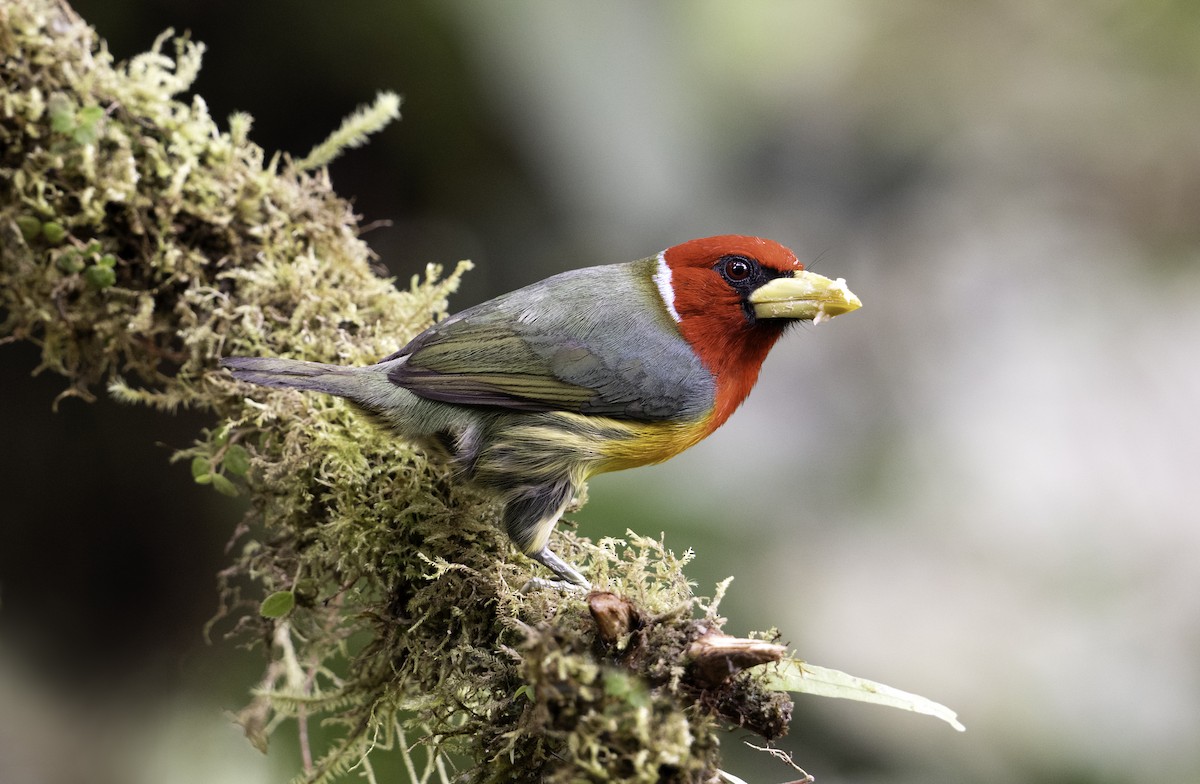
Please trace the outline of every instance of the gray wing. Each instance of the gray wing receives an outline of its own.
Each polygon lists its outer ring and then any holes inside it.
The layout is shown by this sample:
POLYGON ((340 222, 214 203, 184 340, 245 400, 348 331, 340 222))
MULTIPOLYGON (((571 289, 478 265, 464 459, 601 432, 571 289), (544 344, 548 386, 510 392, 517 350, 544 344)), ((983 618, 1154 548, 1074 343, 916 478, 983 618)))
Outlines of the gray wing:
POLYGON ((559 410, 637 420, 689 419, 701 416, 712 407, 716 383, 669 317, 650 276, 654 259, 630 263, 582 269, 564 273, 466 310, 425 331, 390 359, 408 358, 390 370, 387 377, 394 383, 424 397, 445 402, 532 411, 559 410))

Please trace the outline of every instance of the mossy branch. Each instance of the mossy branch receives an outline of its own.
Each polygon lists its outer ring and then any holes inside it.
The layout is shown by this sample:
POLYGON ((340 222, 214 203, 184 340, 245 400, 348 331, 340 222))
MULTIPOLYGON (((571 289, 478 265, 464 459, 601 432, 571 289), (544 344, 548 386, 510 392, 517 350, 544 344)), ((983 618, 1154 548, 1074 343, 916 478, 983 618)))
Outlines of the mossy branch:
POLYGON ((250 117, 236 113, 222 132, 199 96, 181 100, 200 68, 202 45, 164 33, 148 52, 120 65, 69 5, 55 0, 8 0, 0 11, 0 342, 28 340, 41 348, 39 371, 50 369, 68 380, 64 394, 90 399, 100 387, 119 400, 172 411, 182 406, 211 413, 214 424, 175 458, 187 461, 197 482, 225 493, 250 492, 251 507, 234 561, 220 576, 221 625, 270 649, 271 663, 238 721, 259 749, 284 719, 296 719, 304 751, 303 780, 329 782, 352 768, 372 778, 371 755, 393 747, 413 772, 412 741, 424 745, 426 780, 523 781, 713 781, 719 775, 717 731, 724 724, 740 724, 771 738, 786 731, 791 702, 743 669, 783 656, 781 645, 721 636, 715 600, 706 605, 693 596, 678 559, 656 540, 636 536, 596 543, 563 531, 554 547, 605 589, 588 597, 519 590, 534 574, 498 530, 494 505, 452 481, 444 469, 329 396, 256 388, 253 399, 215 363, 230 354, 282 356, 366 365, 398 348, 447 312, 447 300, 470 265, 462 261, 449 272, 433 263, 402 288, 375 275, 352 208, 332 189, 323 165, 398 115, 398 98, 386 93, 298 163, 249 142, 250 117), (308 727, 313 719, 334 733, 324 748, 310 749, 308 727))

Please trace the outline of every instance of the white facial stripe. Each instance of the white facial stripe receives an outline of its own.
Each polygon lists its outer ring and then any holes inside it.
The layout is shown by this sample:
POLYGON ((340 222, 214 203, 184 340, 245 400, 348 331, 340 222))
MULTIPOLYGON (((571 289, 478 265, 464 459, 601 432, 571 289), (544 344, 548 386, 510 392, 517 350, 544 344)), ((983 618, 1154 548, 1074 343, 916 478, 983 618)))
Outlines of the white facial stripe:
POLYGON ((677 323, 682 320, 674 304, 675 296, 673 288, 671 271, 665 259, 665 251, 657 255, 657 270, 653 276, 664 305, 669 313, 677 323))

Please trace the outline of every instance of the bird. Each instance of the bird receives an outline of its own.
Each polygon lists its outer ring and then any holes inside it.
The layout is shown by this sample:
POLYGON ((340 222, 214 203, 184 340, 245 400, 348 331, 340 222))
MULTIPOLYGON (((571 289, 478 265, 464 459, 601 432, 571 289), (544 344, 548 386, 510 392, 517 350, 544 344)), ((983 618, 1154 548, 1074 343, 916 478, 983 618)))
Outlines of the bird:
POLYGON ((661 462, 691 447, 720 427, 750 394, 768 352, 791 324, 806 320, 818 323, 862 306, 840 277, 835 281, 807 270, 792 250, 772 240, 744 235, 721 235, 687 241, 640 260, 568 270, 451 315, 422 332, 396 352, 369 366, 346 366, 283 358, 230 356, 219 361, 238 380, 269 387, 298 389, 339 396, 452 468, 454 477, 488 492, 502 505, 501 524, 518 551, 543 564, 558 579, 537 581, 567 588, 591 589, 586 577, 550 549, 550 534, 586 480, 597 474, 661 462))

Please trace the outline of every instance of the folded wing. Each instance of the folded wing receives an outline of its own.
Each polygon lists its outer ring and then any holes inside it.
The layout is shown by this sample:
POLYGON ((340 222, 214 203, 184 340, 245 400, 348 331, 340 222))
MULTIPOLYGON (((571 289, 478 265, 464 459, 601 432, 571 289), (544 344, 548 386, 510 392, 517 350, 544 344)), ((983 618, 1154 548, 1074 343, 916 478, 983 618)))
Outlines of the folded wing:
POLYGON ((648 266, 653 260, 577 270, 556 276, 469 309, 424 332, 389 360, 405 359, 388 371, 390 381, 426 398, 463 405, 488 406, 527 411, 565 411, 645 421, 698 418, 711 409, 715 387, 712 376, 680 334, 653 285, 648 266))

